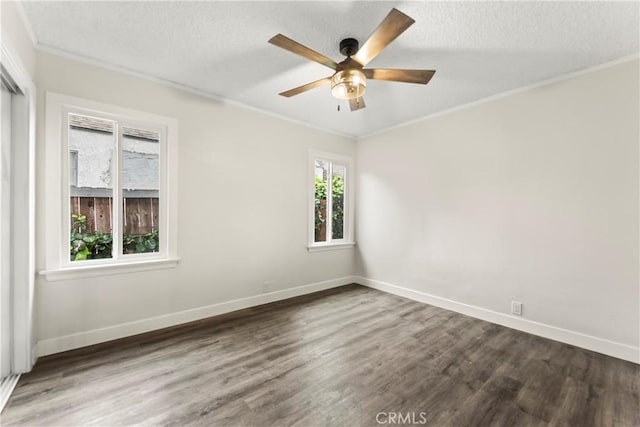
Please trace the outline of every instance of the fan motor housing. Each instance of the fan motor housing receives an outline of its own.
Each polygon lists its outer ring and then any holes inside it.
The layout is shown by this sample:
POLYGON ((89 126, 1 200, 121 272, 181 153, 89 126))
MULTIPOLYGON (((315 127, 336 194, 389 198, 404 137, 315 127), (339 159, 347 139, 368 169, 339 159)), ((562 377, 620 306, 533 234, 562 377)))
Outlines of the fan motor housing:
POLYGON ((356 53, 359 48, 359 43, 357 39, 351 38, 346 38, 341 41, 339 46, 340 48, 340 53, 345 56, 350 57, 356 53))

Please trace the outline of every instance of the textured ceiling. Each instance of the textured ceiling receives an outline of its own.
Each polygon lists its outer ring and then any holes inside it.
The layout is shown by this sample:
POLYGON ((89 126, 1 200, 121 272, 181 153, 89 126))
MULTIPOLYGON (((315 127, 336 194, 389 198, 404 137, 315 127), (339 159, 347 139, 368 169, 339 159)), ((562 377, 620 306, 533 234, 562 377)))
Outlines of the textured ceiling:
POLYGON ((27 18, 40 46, 69 53, 176 83, 341 134, 361 136, 490 96, 639 52, 639 2, 378 2, 351 1, 313 2, 22 2, 27 18), (369 81, 366 99, 367 108, 351 113, 346 102, 331 98, 329 85, 288 99, 278 96, 280 92, 329 75, 331 70, 267 43, 274 34, 281 33, 340 62, 342 58, 338 51, 339 40, 353 36, 363 43, 393 6, 415 19, 416 23, 384 50, 369 66, 381 68, 417 68, 436 69, 437 73, 427 86, 392 82, 369 81))

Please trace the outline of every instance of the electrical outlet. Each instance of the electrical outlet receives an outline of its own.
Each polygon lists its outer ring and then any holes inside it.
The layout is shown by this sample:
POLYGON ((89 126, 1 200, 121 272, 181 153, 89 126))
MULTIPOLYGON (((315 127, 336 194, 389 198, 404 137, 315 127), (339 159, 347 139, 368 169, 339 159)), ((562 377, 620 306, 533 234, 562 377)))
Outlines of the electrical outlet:
POLYGON ((263 293, 268 293, 272 291, 272 286, 273 288, 274 281, 267 281, 263 282, 263 290, 262 288, 263 293))
POLYGON ((512 301, 511 304, 511 313, 515 315, 521 316, 522 314, 522 303, 518 301, 512 301))

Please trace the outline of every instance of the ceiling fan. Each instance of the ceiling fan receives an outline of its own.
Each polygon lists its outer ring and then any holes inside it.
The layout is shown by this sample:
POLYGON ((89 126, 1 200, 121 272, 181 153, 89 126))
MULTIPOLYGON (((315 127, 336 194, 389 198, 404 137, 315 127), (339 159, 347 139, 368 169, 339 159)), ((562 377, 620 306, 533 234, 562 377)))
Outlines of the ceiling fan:
POLYGON ((364 67, 370 62, 387 46, 415 22, 411 17, 393 8, 360 49, 357 39, 350 38, 343 39, 340 43, 340 53, 348 58, 339 63, 281 34, 277 34, 268 41, 270 43, 328 67, 335 71, 333 75, 295 88, 281 93, 280 96, 291 97, 330 83, 332 95, 339 99, 349 100, 351 112, 365 107, 363 95, 366 91, 367 79, 427 84, 434 75, 435 70, 377 69, 365 69, 364 67))

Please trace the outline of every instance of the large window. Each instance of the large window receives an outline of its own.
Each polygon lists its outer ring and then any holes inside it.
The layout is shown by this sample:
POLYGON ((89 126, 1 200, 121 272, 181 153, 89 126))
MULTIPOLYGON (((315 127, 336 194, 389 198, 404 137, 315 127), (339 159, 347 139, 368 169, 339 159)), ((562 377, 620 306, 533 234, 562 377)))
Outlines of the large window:
POLYGON ((144 264, 147 268, 162 261, 176 260, 175 239, 175 208, 170 208, 175 194, 176 137, 177 133, 175 120, 55 94, 47 94, 47 175, 57 172, 57 176, 48 176, 47 182, 57 182, 61 191, 56 193, 56 200, 48 203, 59 215, 57 219, 58 241, 49 245, 46 276, 59 276, 60 270, 66 274, 81 266, 84 273, 93 266, 96 272, 100 269, 144 264))
POLYGON ((312 198, 309 249, 336 247, 353 246, 352 228, 351 185, 350 178, 352 163, 351 159, 326 153, 312 152, 310 157, 312 174, 311 184, 312 198))
POLYGON ((67 141, 69 155, 70 253, 70 262, 95 259, 124 257, 129 254, 160 252, 159 211, 159 157, 162 131, 127 127, 120 121, 109 120, 98 117, 69 112, 66 117, 67 141))

